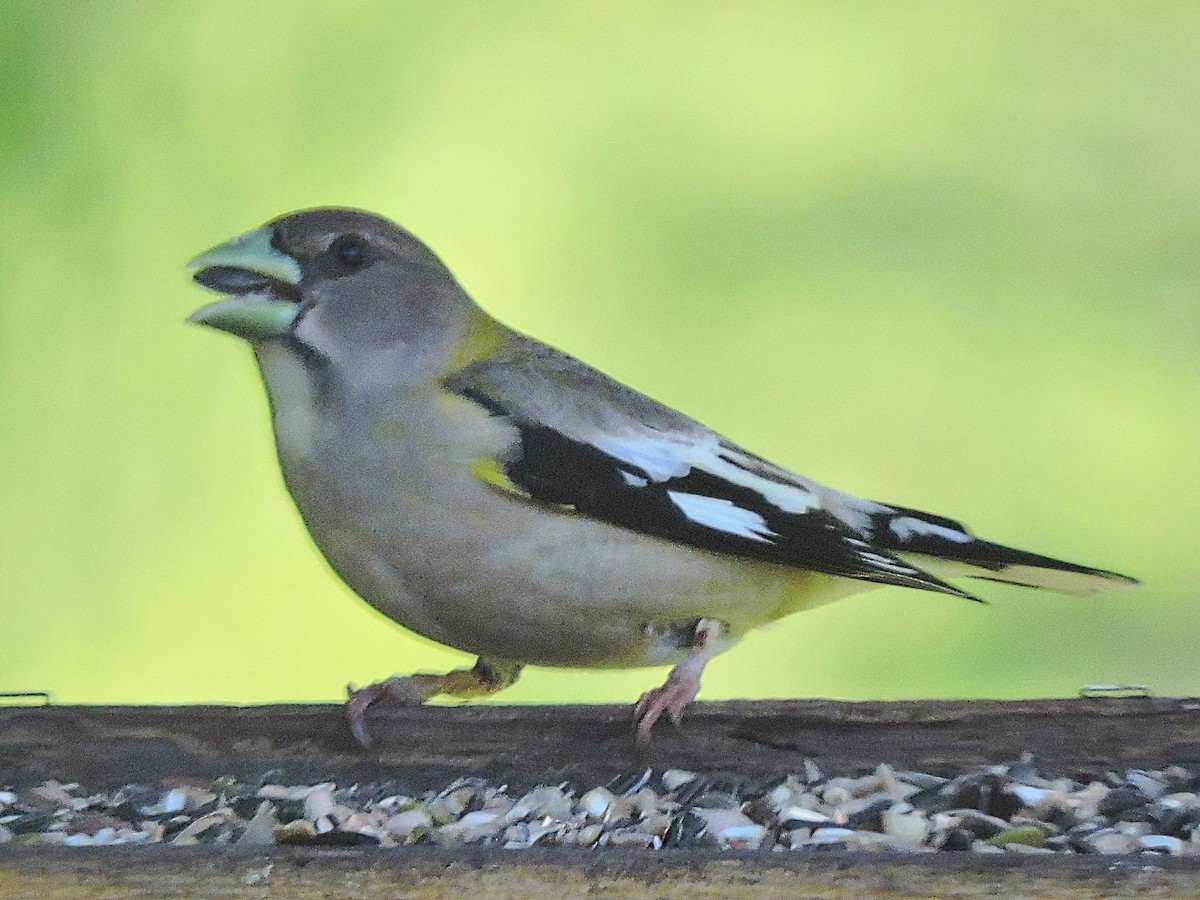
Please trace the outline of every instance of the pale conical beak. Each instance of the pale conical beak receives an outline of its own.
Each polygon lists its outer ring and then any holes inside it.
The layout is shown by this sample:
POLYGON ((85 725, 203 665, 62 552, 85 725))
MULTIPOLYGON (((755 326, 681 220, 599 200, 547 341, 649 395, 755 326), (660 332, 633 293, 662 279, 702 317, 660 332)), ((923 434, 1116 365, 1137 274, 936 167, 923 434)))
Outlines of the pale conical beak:
POLYGON ((267 226, 235 238, 197 256, 188 265, 196 282, 230 297, 199 308, 187 320, 223 330, 253 342, 281 336, 290 330, 299 311, 297 287, 302 277, 299 262, 272 246, 272 230, 267 226))

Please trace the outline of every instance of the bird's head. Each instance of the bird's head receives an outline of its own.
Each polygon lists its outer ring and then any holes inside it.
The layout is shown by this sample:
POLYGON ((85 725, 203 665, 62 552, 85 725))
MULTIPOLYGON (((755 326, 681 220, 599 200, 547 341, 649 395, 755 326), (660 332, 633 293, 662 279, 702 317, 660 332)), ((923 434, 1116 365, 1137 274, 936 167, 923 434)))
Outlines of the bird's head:
POLYGON ((455 340, 466 318, 476 309, 441 261, 412 234, 384 219, 355 209, 321 208, 289 214, 200 254, 189 265, 196 283, 227 296, 196 311, 189 320, 238 335, 259 349, 267 345, 291 348, 321 362, 358 371, 377 369, 383 359, 420 371, 446 355, 446 344, 455 340))

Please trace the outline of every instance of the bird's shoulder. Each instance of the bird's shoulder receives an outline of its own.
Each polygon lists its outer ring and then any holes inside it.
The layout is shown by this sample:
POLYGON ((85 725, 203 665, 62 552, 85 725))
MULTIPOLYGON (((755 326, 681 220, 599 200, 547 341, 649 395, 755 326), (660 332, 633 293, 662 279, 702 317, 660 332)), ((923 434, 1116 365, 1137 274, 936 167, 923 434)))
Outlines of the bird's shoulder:
POLYGON ((443 379, 445 388, 489 406, 502 406, 505 414, 552 428, 577 439, 587 440, 618 432, 644 432, 649 436, 699 437, 711 431, 690 418, 612 378, 572 356, 523 335, 513 334, 496 353, 469 363, 443 379))

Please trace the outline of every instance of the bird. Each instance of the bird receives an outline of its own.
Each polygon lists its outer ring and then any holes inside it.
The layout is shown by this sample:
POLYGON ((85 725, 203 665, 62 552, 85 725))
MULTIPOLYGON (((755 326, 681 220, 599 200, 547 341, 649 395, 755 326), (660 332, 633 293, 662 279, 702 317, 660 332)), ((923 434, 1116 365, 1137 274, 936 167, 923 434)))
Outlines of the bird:
POLYGON ((872 588, 891 585, 980 600, 946 579, 968 577, 1081 596, 1138 585, 1136 579, 983 540, 954 519, 842 493, 762 458, 701 424, 568 355, 501 324, 471 298, 442 261, 413 234, 384 218, 356 209, 323 207, 286 214, 198 255, 188 264, 196 283, 223 296, 195 311, 189 320, 243 338, 252 348, 266 388, 282 477, 318 549, 347 586, 378 611, 416 634, 478 657, 473 666, 439 674, 396 675, 348 692, 345 711, 354 739, 370 748, 365 713, 376 703, 420 704, 439 695, 463 698, 486 696, 514 684, 525 666, 613 668, 673 665, 663 685, 642 693, 632 712, 634 738, 643 744, 664 715, 678 727, 709 661, 761 625, 872 588))

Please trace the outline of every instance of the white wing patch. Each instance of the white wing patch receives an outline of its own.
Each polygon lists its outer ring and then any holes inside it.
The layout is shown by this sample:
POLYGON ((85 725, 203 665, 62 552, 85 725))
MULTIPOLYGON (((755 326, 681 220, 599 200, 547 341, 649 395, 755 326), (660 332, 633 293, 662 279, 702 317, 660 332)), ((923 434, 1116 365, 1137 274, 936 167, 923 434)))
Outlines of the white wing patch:
MULTIPOLYGON (((764 465, 760 460, 740 454, 735 448, 722 444, 716 435, 707 435, 700 441, 689 435, 684 439, 648 434, 626 434, 602 434, 591 439, 595 447, 614 457, 635 466, 657 483, 686 476, 692 469, 699 469, 737 486, 753 490, 781 511, 791 514, 800 514, 822 508, 822 504, 814 492, 800 482, 781 480, 790 475, 780 468, 775 479, 764 477, 753 470, 764 465)), ((626 474, 626 483, 634 484, 626 474)))
POLYGON ((860 559, 874 568, 902 575, 913 575, 919 571, 897 559, 865 550, 859 553, 860 559))
POLYGON ((668 490, 667 495, 691 522, 737 536, 765 543, 771 543, 770 538, 779 536, 770 529, 764 518, 757 513, 737 506, 731 500, 684 492, 668 490))
POLYGON ((692 464, 688 457, 695 446, 678 440, 670 441, 642 434, 604 435, 590 439, 592 443, 607 454, 641 469, 654 481, 659 482, 686 475, 692 464))
MULTIPOLYGON (((735 451, 728 447, 721 447, 722 454, 712 451, 694 462, 697 466, 732 483, 754 490, 782 511, 793 514, 800 514, 821 508, 821 503, 815 494, 801 484, 783 482, 766 478, 731 461, 735 451)), ((743 462, 752 465, 762 465, 747 457, 743 457, 743 462)))
POLYGON ((961 531, 907 516, 894 519, 889 523, 889 527, 898 540, 904 541, 914 536, 924 536, 937 537, 957 543, 970 543, 974 540, 972 536, 961 531))
POLYGON ((897 558, 875 552, 867 541, 857 538, 847 538, 846 543, 855 548, 859 559, 871 568, 903 575, 916 575, 920 570, 897 558))

